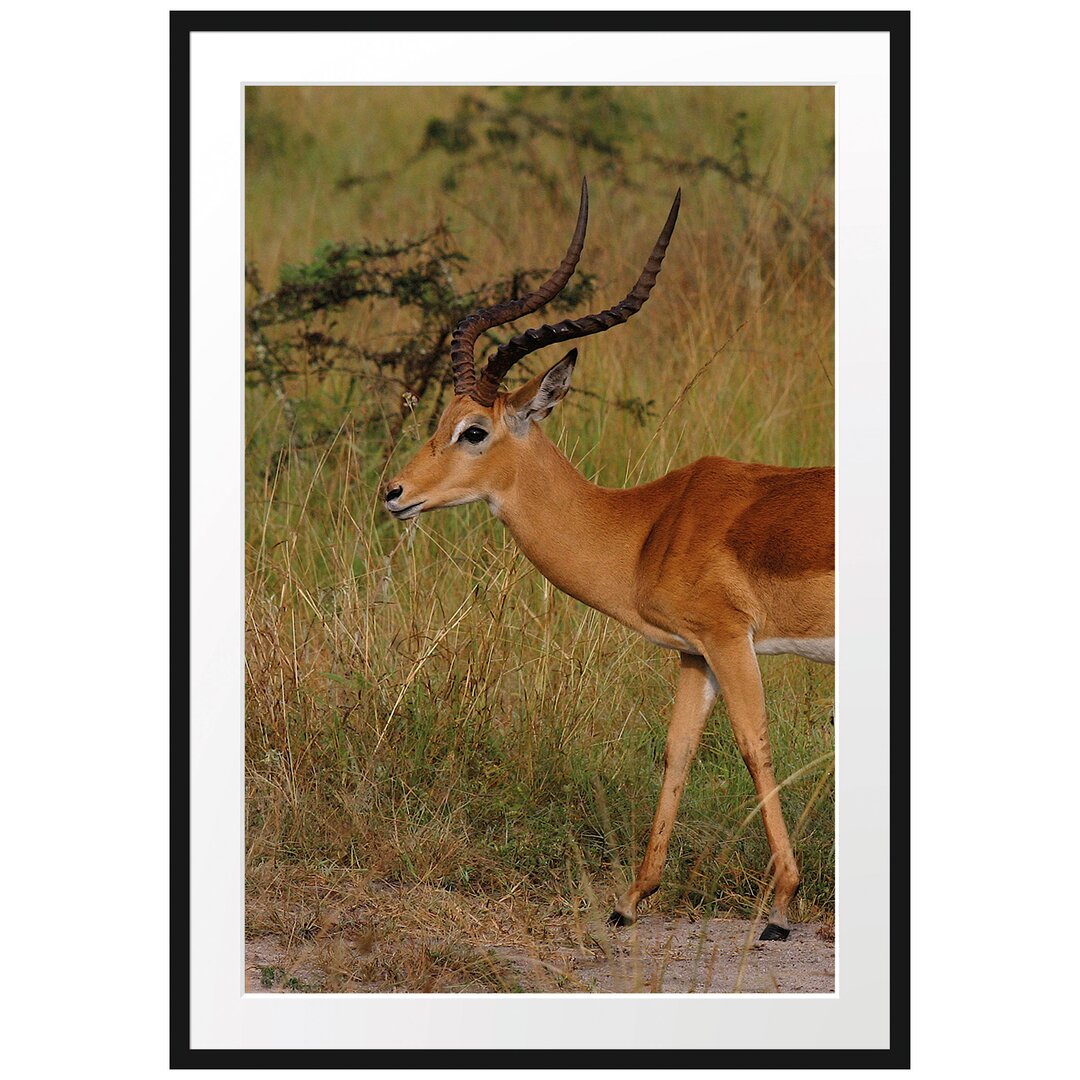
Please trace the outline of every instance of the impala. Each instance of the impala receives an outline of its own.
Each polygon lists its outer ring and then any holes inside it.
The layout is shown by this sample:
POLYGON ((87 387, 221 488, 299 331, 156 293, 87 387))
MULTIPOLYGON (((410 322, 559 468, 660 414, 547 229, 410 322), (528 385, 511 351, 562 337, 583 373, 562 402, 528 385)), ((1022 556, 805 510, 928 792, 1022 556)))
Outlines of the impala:
POLYGON ((771 852, 773 903, 762 940, 787 939, 790 929, 788 909, 800 877, 783 817, 772 761, 758 654, 793 653, 820 662, 833 663, 834 615, 833 468, 783 468, 708 456, 640 487, 607 490, 586 480, 544 434, 539 424, 567 393, 577 357, 572 349, 547 371, 511 392, 500 391, 500 383, 516 360, 544 346, 602 332, 639 312, 655 283, 679 212, 680 191, 638 282, 622 302, 605 311, 526 331, 498 347, 480 374, 475 368, 474 351, 479 334, 538 310, 566 286, 584 244, 588 210, 588 187, 583 181, 577 225, 563 263, 535 292, 471 314, 457 326, 450 345, 455 392, 429 441, 383 491, 387 510, 402 522, 434 509, 484 500, 530 560, 555 587, 680 655, 678 684, 667 736, 662 787, 645 855, 632 885, 618 900, 610 920, 618 926, 635 922, 639 902, 657 889, 689 768, 718 691, 723 695, 737 745, 753 780, 771 852))

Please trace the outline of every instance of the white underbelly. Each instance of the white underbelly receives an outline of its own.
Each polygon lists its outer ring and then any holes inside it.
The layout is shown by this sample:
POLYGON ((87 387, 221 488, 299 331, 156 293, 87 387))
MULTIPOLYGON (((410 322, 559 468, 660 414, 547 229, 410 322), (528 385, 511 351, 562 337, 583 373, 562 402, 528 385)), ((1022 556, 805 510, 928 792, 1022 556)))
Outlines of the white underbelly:
MULTIPOLYGON (((752 641, 755 653, 763 655, 794 654, 813 661, 831 664, 835 662, 835 638, 768 638, 752 641)), ((700 649, 680 635, 647 624, 636 628, 651 644, 700 656, 700 649)))
POLYGON ((835 638, 769 638, 753 641, 754 652, 764 655, 793 654, 815 661, 830 664, 835 662, 835 638))
POLYGON ((650 643, 666 648, 699 655, 699 650, 693 645, 680 635, 649 626, 638 630, 650 643))

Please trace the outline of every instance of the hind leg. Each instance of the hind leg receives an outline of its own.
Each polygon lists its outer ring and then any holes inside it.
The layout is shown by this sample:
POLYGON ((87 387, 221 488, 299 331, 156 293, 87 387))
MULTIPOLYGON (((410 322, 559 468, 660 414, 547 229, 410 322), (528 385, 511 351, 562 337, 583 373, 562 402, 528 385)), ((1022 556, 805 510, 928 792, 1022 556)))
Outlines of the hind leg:
POLYGON ((627 925, 635 922, 637 903, 658 888, 685 782, 699 743, 701 734, 716 697, 716 682, 703 657, 682 653, 680 657, 680 673, 673 712, 668 729, 662 787, 646 852, 633 885, 618 901, 609 920, 616 925, 627 925))

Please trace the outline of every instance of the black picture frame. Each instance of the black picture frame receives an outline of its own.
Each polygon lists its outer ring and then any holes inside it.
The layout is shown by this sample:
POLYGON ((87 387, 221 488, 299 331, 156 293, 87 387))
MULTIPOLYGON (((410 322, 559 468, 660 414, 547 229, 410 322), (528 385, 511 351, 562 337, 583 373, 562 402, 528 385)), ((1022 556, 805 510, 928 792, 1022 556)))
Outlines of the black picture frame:
MULTIPOLYGON (((891 545, 892 717, 891 738, 891 918, 887 928, 891 959, 889 1049, 727 1049, 711 1068, 909 1068, 910 1062, 910 790, 909 696, 910 356, 910 16, 908 11, 784 12, 649 12, 625 13, 620 28, 632 31, 768 32, 829 31, 888 34, 890 58, 891 191, 891 545)), ((380 30, 408 31, 417 28, 416 12, 221 12, 173 11, 170 20, 171 105, 171 462, 170 471, 172 530, 171 569, 171 960, 170 999, 172 1068, 325 1068, 370 1067, 372 1058, 361 1051, 335 1050, 195 1049, 191 1047, 190 910, 190 546, 189 459, 191 450, 190 335, 190 40, 193 33, 380 30)), ((401 1050, 380 1057, 379 1068, 663 1068, 700 1066, 700 1052, 619 1049, 619 1032, 611 1031, 609 1048, 590 1050, 401 1050)), ((483 34, 495 30, 567 33, 551 12, 424 12, 423 29, 483 34)), ((611 24, 612 12, 574 12, 573 30, 603 29, 611 24)))

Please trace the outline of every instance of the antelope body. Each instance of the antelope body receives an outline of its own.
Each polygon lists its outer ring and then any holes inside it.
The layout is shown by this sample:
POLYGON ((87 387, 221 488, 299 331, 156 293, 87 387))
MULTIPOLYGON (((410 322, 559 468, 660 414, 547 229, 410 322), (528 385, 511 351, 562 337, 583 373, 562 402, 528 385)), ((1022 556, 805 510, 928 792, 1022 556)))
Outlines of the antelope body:
POLYGON ((544 305, 567 283, 583 247, 588 204, 584 182, 577 227, 563 264, 534 294, 471 314, 455 331, 451 348, 456 390, 431 439, 385 490, 386 508, 401 521, 441 507, 484 500, 539 571, 559 589, 640 633, 652 643, 679 652, 679 681, 667 738, 663 783, 649 841, 634 883, 618 901, 610 919, 620 925, 634 922, 639 901, 657 889, 687 774, 718 691, 722 692, 738 747, 753 778, 772 855, 775 897, 763 939, 783 939, 789 935, 788 907, 799 880, 773 772, 761 678, 755 653, 795 653, 820 662, 833 662, 834 610, 833 469, 785 468, 707 457, 642 486, 626 489, 601 488, 583 478, 538 426, 568 390, 578 351, 572 350, 551 368, 511 393, 500 392, 500 380, 518 358, 544 345, 596 333, 625 321, 640 309, 655 281, 679 212, 679 194, 640 279, 622 303, 597 314, 524 332, 498 349, 478 380, 472 356, 476 339, 485 329, 512 321, 544 305))

